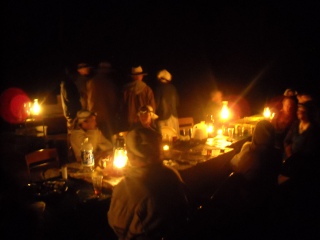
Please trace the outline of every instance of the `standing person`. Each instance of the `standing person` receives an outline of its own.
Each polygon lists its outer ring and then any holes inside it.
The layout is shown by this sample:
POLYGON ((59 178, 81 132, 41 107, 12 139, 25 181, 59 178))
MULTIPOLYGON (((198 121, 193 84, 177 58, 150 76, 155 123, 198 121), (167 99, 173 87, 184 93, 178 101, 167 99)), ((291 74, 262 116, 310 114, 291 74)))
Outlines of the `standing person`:
POLYGON ((159 116, 158 123, 159 129, 164 126, 168 126, 172 128, 176 131, 177 136, 179 136, 179 125, 177 107, 179 104, 179 97, 177 91, 175 87, 171 82, 172 76, 166 69, 162 69, 164 70, 159 71, 157 75, 158 83, 156 87, 155 96, 156 107, 157 111, 157 115, 159 116))
POLYGON ((119 239, 164 239, 168 239, 184 239, 179 236, 175 236, 186 222, 189 210, 189 206, 185 192, 184 185, 178 172, 164 165, 160 158, 160 153, 161 135, 150 129, 146 128, 137 128, 128 133, 126 139, 129 164, 127 167, 124 178, 113 190, 110 206, 109 210, 107 214, 109 224, 119 239))
POLYGON ((220 115, 223 104, 222 102, 223 96, 223 92, 217 89, 215 89, 210 92, 210 98, 205 108, 204 116, 206 120, 210 120, 211 117, 213 121, 214 120, 215 123, 219 123, 220 121, 220 115))
POLYGON ((120 109, 121 126, 120 127, 122 131, 126 131, 132 128, 134 124, 138 123, 139 119, 137 114, 140 107, 146 105, 150 105, 155 110, 155 102, 153 90, 143 81, 143 77, 147 75, 143 70, 141 66, 136 67, 132 67, 131 71, 131 75, 132 81, 125 85, 123 92, 123 97, 120 109))
POLYGON ((80 100, 80 94, 76 85, 73 78, 69 75, 68 71, 66 69, 66 74, 65 78, 60 84, 60 91, 61 101, 63 112, 67 122, 67 125, 68 135, 70 134, 71 128, 73 122, 76 117, 78 111, 82 108, 80 100))
POLYGON ((109 62, 101 62, 98 67, 97 71, 93 78, 89 81, 87 85, 88 95, 88 110, 97 113, 97 125, 107 139, 111 140, 113 135, 115 132, 115 109, 117 98, 117 90, 114 83, 114 78, 113 74, 114 70, 109 62))
POLYGON ((87 89, 87 85, 88 81, 92 78, 93 74, 93 69, 89 64, 85 63, 79 63, 77 66, 77 75, 75 78, 75 83, 77 87, 80 94, 80 98, 81 104, 83 110, 88 109, 88 104, 87 89))

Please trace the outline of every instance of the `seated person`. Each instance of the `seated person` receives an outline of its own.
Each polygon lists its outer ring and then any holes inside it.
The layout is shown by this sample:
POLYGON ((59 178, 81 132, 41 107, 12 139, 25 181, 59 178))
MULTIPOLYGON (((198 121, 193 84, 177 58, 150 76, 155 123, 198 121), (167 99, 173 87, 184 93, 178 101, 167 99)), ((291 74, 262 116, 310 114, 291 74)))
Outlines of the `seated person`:
MULTIPOLYGON (((107 214, 109 224, 119 239, 160 239, 168 236, 172 237, 172 234, 179 231, 184 224, 189 211, 188 202, 186 197, 184 184, 181 179, 179 173, 164 165, 160 159, 160 151, 161 135, 154 131, 147 128, 136 128, 128 133, 126 138, 128 157, 129 162, 125 174, 124 179, 114 188, 112 196, 109 210, 107 214)), ((183 239, 176 236, 168 239, 183 239)))
POLYGON ((284 97, 283 101, 282 102, 282 109, 278 112, 275 115, 272 119, 271 122, 275 129, 276 137, 276 147, 278 147, 283 153, 284 151, 284 139, 286 136, 291 126, 297 119, 296 114, 297 106, 297 102, 295 98, 291 97, 284 97))
POLYGON ((139 118, 139 122, 134 125, 132 129, 143 127, 145 128, 149 128, 155 131, 159 132, 159 130, 155 121, 158 117, 159 116, 155 114, 152 107, 150 105, 147 105, 140 107, 138 112, 137 114, 139 118))
POLYGON ((252 141, 244 143, 240 152, 233 157, 231 161, 231 165, 234 172, 239 173, 244 176, 247 181, 252 185, 262 189, 261 186, 262 185, 266 187, 275 187, 277 184, 277 177, 279 173, 282 159, 281 153, 279 149, 275 148, 275 132, 274 128, 270 122, 266 120, 262 120, 257 123, 252 137, 252 141))
POLYGON ((296 179, 305 180, 309 178, 314 175, 318 175, 317 171, 319 164, 320 132, 319 124, 316 117, 317 114, 316 107, 312 101, 308 101, 306 102, 298 104, 297 116, 298 120, 293 124, 288 133, 284 141, 285 149, 286 159, 283 166, 282 173, 279 177, 279 182, 280 184, 291 178, 296 179))
POLYGON ((96 118, 96 114, 87 110, 81 110, 77 112, 77 114, 73 128, 71 131, 70 140, 71 146, 77 161, 81 163, 81 145, 86 137, 90 139, 88 140, 92 143, 95 160, 98 160, 111 154, 113 150, 113 146, 111 142, 105 138, 101 132, 97 127, 96 118))

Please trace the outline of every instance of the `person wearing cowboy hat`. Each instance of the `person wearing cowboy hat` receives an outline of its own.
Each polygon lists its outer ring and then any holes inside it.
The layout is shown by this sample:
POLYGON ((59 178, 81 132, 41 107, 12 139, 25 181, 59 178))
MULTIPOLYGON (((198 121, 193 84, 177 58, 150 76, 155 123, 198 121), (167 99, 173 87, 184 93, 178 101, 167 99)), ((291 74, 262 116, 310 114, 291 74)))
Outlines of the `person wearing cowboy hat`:
POLYGON ((143 70, 141 66, 136 67, 132 67, 130 76, 132 79, 132 81, 124 86, 123 97, 120 108, 120 112, 119 116, 123 119, 120 119, 120 131, 126 131, 133 128, 133 126, 139 122, 139 118, 137 114, 141 106, 148 105, 155 109, 156 105, 155 104, 154 94, 152 88, 143 81, 143 77, 147 75, 143 70))
POLYGON ((160 132, 156 123, 157 118, 158 120, 158 115, 155 114, 152 107, 149 105, 145 105, 141 107, 140 107, 138 112, 137 114, 139 118, 139 122, 134 125, 133 128, 133 129, 142 127, 151 129, 159 133, 161 133, 160 132))
POLYGON ((157 75, 158 83, 156 87, 155 93, 155 97, 157 113, 159 117, 157 122, 160 130, 164 126, 168 126, 175 130, 175 132, 179 138, 179 127, 177 107, 179 104, 179 98, 178 93, 175 87, 171 82, 173 76, 166 69, 162 69, 164 70, 159 71, 157 75))
POLYGON ((113 148, 112 142, 105 138, 101 131, 97 127, 96 117, 96 113, 86 110, 78 110, 73 129, 71 130, 70 139, 70 143, 75 156, 77 161, 81 163, 81 145, 85 138, 89 138, 89 140, 93 146, 93 150, 96 162, 100 160, 99 159, 107 156, 112 154, 113 148))

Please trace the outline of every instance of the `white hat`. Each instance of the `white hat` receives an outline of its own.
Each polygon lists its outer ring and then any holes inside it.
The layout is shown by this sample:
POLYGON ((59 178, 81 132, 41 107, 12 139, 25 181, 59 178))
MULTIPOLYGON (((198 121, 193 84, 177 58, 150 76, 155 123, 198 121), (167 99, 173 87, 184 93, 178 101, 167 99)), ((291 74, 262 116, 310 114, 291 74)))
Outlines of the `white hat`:
POLYGON ((139 113, 143 113, 147 112, 151 113, 151 117, 152 119, 156 119, 158 118, 158 114, 157 116, 153 111, 153 108, 149 105, 145 105, 141 107, 140 107, 138 112, 138 116, 141 114, 139 113))
POLYGON ((132 67, 131 72, 131 76, 142 75, 147 75, 147 73, 143 72, 143 70, 141 66, 137 66, 139 67, 132 67))
POLYGON ((172 77, 170 73, 165 69, 162 69, 164 70, 159 71, 157 76, 160 81, 163 82, 171 81, 172 79, 172 77))
POLYGON ((95 116, 98 115, 94 112, 93 112, 86 110, 81 110, 77 112, 77 118, 78 124, 80 124, 86 120, 91 116, 95 116))

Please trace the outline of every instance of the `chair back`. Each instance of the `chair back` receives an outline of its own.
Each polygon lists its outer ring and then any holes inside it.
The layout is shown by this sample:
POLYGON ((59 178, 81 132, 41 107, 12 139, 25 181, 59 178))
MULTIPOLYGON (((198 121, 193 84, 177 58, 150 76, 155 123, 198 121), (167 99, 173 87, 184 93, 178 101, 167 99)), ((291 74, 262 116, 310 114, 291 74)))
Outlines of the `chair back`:
POLYGON ((34 181, 46 179, 44 175, 45 171, 51 168, 59 168, 60 166, 59 156, 58 152, 56 148, 49 148, 47 149, 40 149, 32 152, 25 155, 25 159, 27 167, 27 171, 30 179, 30 181, 34 181))
POLYGON ((181 118, 178 118, 179 125, 179 129, 182 130, 187 130, 192 129, 194 125, 194 121, 193 117, 185 117, 181 118))

